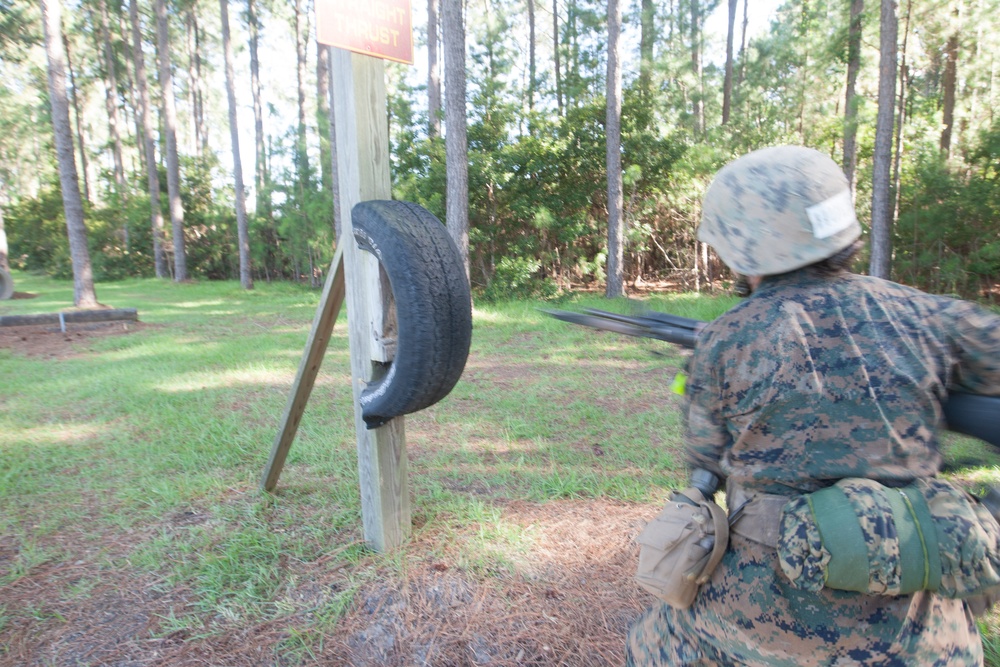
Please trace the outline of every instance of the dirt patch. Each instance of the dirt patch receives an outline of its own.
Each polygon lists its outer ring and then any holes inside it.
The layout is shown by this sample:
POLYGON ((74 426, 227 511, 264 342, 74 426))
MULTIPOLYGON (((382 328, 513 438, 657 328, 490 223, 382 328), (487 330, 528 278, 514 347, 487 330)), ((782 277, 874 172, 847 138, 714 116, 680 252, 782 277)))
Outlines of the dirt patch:
POLYGON ((126 335, 139 331, 151 325, 135 321, 115 321, 87 324, 68 324, 64 333, 59 327, 43 326, 16 326, 0 327, 0 350, 10 350, 16 354, 30 357, 54 359, 70 358, 85 353, 93 340, 103 338, 126 335))
POLYGON ((533 546, 507 571, 475 573, 450 562, 447 554, 415 565, 404 580, 379 582, 359 592, 356 606, 340 624, 334 644, 324 651, 319 662, 357 667, 421 665, 557 665, 585 667, 622 664, 625 638, 629 625, 651 601, 632 581, 637 555, 634 538, 650 514, 648 507, 597 499, 539 504, 516 501, 503 506, 503 519, 534 534, 533 546))

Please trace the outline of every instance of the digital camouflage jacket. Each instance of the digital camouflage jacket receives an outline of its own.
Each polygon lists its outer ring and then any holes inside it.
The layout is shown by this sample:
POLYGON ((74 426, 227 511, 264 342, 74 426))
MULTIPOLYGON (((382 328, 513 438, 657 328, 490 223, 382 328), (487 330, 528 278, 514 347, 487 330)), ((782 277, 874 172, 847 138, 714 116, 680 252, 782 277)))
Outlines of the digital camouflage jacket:
POLYGON ((895 485, 936 474, 941 461, 936 435, 942 416, 941 403, 949 389, 964 389, 975 393, 1000 394, 1000 318, 972 303, 923 293, 891 282, 848 273, 825 278, 805 268, 787 275, 766 278, 756 293, 705 328, 694 353, 687 384, 689 461, 693 467, 705 467, 746 487, 770 493, 793 494, 814 491, 846 477, 864 477, 895 485))
MULTIPOLYGON (((973 304, 850 273, 826 276, 810 268, 764 279, 757 292, 704 329, 690 363, 687 385, 688 453, 690 465, 708 469, 751 490, 791 496, 814 491, 847 477, 872 478, 893 487, 936 475, 941 461, 936 433, 942 418, 941 403, 950 388, 1000 395, 1000 318, 973 304)), ((750 665, 763 667, 848 666, 922 667, 982 664, 982 648, 975 621, 963 602, 924 592, 896 597, 824 589, 814 592, 794 588, 781 571, 774 549, 734 534, 727 554, 690 609, 679 611, 660 604, 635 623, 627 643, 629 665, 750 665)))

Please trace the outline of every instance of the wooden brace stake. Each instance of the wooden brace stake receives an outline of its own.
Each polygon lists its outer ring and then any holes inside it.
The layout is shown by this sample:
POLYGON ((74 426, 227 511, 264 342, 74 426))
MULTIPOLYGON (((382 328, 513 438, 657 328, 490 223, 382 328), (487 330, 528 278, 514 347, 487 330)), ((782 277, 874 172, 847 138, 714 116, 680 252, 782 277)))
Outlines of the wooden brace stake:
POLYGON ((275 488, 289 450, 293 441, 312 390, 335 324, 345 297, 345 279, 342 247, 338 247, 328 273, 323 292, 300 365, 261 482, 261 489, 271 493, 275 488))

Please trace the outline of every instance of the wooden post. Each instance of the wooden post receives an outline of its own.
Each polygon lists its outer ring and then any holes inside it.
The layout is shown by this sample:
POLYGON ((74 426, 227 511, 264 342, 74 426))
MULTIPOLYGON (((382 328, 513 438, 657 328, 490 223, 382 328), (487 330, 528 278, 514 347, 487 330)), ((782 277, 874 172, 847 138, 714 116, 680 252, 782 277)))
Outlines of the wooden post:
POLYGON ((343 246, 336 250, 302 359, 281 421, 281 425, 273 443, 272 450, 261 481, 261 488, 269 493, 274 490, 312 390, 345 296, 345 284, 343 260, 343 246))
POLYGON ((391 198, 388 127, 383 60, 334 48, 331 53, 335 114, 335 142, 337 149, 339 200, 342 223, 341 244, 344 254, 353 393, 364 532, 366 540, 378 552, 398 547, 411 533, 411 515, 407 476, 404 418, 398 417, 376 429, 368 430, 361 417, 360 394, 379 366, 372 361, 387 356, 378 350, 373 334, 382 337, 382 331, 373 332, 373 325, 382 321, 382 314, 373 315, 375 309, 382 309, 385 299, 377 288, 382 282, 377 274, 378 264, 370 261, 354 242, 351 210, 358 202, 391 198))

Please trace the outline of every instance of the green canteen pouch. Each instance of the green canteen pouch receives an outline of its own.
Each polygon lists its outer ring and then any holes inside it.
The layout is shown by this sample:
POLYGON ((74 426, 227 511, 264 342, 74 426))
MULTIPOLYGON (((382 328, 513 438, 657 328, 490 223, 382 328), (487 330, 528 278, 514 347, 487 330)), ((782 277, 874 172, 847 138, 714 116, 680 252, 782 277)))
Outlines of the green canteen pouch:
POLYGON ((870 479, 848 478, 822 490, 795 498, 782 509, 777 549, 781 569, 795 587, 816 592, 824 587, 880 595, 905 595, 924 589, 953 599, 976 596, 1000 584, 1000 527, 990 513, 968 494, 941 479, 918 480, 903 488, 888 488, 870 479))
POLYGON ((657 517, 650 521, 638 537, 640 552, 636 581, 645 589, 672 607, 684 610, 693 604, 701 584, 707 581, 721 560, 729 542, 729 524, 725 511, 711 500, 706 500, 700 491, 693 487, 674 494, 657 517))

